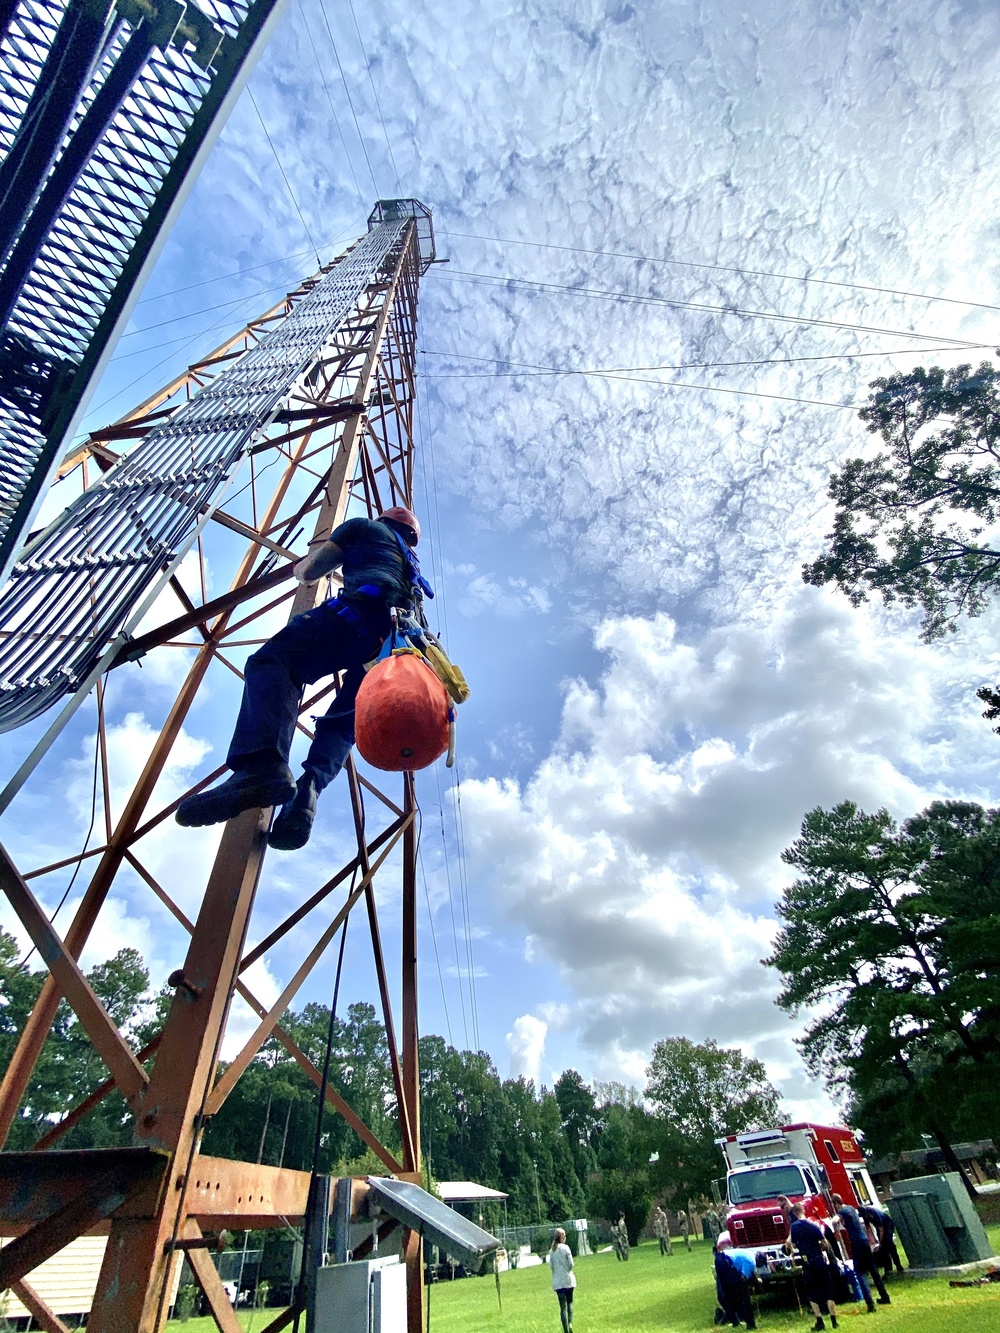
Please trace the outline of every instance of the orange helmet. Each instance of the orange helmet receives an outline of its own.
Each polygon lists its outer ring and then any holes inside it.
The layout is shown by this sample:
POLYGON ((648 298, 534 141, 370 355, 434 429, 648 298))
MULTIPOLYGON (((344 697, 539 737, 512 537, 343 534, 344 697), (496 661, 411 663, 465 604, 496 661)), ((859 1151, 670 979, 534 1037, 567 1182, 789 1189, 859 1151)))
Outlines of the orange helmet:
POLYGON ((413 539, 408 543, 415 546, 419 540, 421 530, 419 522, 414 513, 408 508, 401 506, 392 506, 379 515, 379 520, 389 520, 407 528, 411 531, 413 539))

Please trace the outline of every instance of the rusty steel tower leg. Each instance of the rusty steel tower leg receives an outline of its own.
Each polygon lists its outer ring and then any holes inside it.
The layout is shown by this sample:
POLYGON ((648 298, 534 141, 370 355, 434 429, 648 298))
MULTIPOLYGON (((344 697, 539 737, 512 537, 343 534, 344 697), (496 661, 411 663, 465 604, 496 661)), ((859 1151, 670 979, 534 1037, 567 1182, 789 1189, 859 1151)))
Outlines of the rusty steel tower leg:
MULTIPOLYGON (((415 822, 411 819, 404 834, 402 904, 402 1080, 410 1137, 404 1149, 404 1164, 417 1184, 421 1182, 420 1129, 420 1090, 418 1040, 419 1032, 418 1020, 417 887, 416 883, 417 855, 415 822)), ((406 1238, 408 1326, 410 1330, 422 1330, 424 1324, 423 1241, 418 1233, 410 1231, 406 1238)), ((404 812, 411 815, 416 807, 412 774, 407 774, 405 781, 404 812)))
MULTIPOLYGON (((171 818, 181 797, 163 805, 156 792, 202 687, 241 669, 232 656, 263 637, 257 624, 283 604, 294 616, 322 595, 291 582, 292 563, 307 549, 303 531, 324 539, 353 506, 372 515, 391 504, 413 504, 417 300, 420 278, 434 258, 430 216, 415 200, 380 202, 368 224, 396 239, 346 315, 314 348, 286 400, 251 443, 248 484, 212 516, 195 549, 202 596, 172 579, 137 636, 123 647, 111 668, 128 674, 141 656, 194 650, 187 674, 117 819, 106 809, 104 844, 76 857, 21 872, 0 848, 0 885, 44 947, 52 968, 0 1086, 0 1133, 5 1139, 16 1122, 60 999, 75 1007, 108 1068, 28 1153, 4 1153, 6 1175, 24 1181, 19 1195, 0 1200, 0 1233, 22 1237, 9 1258, 0 1253, 0 1281, 27 1293, 35 1255, 52 1253, 101 1221, 111 1228, 88 1326, 95 1333, 160 1333, 167 1318, 179 1256, 185 1252, 219 1329, 235 1333, 238 1326, 202 1237, 223 1228, 256 1229, 302 1223, 309 1193, 309 1173, 207 1156, 202 1150, 204 1131, 265 1042, 272 1037, 318 1087, 321 1073, 282 1025, 282 1017, 354 906, 364 901, 399 1104, 396 1140, 383 1142, 332 1087, 326 1099, 394 1175, 421 1180, 417 989, 416 798, 413 774, 404 774, 401 794, 393 796, 353 767, 326 799, 350 802, 358 849, 319 886, 303 885, 300 903, 248 953, 245 943, 264 862, 270 810, 248 811, 225 826, 194 922, 180 909, 170 871, 150 872, 146 839, 171 818), (191 938, 185 962, 168 980, 175 993, 163 1027, 142 1052, 133 1053, 75 964, 122 874, 137 875, 191 938), (115 1088, 125 1093, 134 1112, 131 1145, 78 1155, 51 1151, 115 1088), (95 870, 63 939, 44 923, 27 882, 94 856, 95 870), (314 944, 273 1005, 260 1003, 244 979, 247 969, 307 918, 314 944), (374 888, 401 859, 401 1022, 394 1022, 374 888), (220 1074, 220 1051, 234 994, 242 997, 259 1020, 256 1030, 220 1074), (228 574, 228 591, 208 597, 206 560, 216 576, 228 574)), ((203 361, 68 456, 60 473, 84 482, 116 465, 117 451, 155 430, 204 386, 214 384, 296 310, 342 261, 335 261, 203 361)), ((408 1333, 423 1331, 421 1237, 406 1232, 401 1245, 408 1270, 408 1333)), ((115 790, 114 756, 101 707, 97 735, 104 792, 115 790)), ((318 683, 301 705, 298 729, 309 737, 308 713, 337 689, 334 679, 318 683)), ((218 769, 200 775, 195 791, 219 777, 218 769)))

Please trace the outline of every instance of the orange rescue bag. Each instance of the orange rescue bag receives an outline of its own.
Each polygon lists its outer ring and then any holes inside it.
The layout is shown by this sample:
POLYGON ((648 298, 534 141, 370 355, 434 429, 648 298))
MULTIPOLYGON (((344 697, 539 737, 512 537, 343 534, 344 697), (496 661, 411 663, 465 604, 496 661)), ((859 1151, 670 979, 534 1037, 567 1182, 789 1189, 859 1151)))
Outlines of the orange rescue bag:
POLYGON ((390 771, 415 770, 429 766, 448 749, 452 708, 447 691, 438 676, 419 653, 405 649, 377 662, 366 675, 358 691, 355 708, 356 748, 367 762, 380 769, 390 771))

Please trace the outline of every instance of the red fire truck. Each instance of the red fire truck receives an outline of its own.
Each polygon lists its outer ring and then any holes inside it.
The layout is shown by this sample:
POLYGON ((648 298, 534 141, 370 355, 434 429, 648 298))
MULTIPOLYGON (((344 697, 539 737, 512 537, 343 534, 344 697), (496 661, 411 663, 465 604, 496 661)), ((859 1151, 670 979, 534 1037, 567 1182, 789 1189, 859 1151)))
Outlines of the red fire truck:
POLYGON ((846 1203, 861 1204, 877 1203, 877 1197, 854 1133, 844 1128, 801 1123, 735 1135, 718 1140, 727 1160, 727 1214, 719 1248, 741 1249, 752 1257, 762 1280, 780 1279, 792 1273, 792 1261, 782 1247, 788 1236, 788 1226, 777 1196, 804 1203, 807 1215, 822 1223, 834 1215, 831 1193, 838 1193, 846 1203))

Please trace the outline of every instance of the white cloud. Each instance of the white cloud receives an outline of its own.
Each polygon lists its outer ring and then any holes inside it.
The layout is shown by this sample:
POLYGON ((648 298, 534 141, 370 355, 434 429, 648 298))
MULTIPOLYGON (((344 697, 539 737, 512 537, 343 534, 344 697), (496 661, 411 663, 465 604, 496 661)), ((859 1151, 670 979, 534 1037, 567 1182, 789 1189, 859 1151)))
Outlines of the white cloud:
POLYGON ((896 815, 910 814, 938 794, 982 795, 994 782, 994 742, 967 684, 976 646, 931 648, 889 636, 875 615, 859 613, 829 595, 804 588, 772 625, 722 625, 693 642, 683 640, 667 616, 604 622, 595 638, 611 661, 597 688, 578 680, 567 685, 560 738, 523 787, 513 780, 481 779, 463 784, 463 806, 471 865, 507 923, 525 936, 527 955, 553 962, 572 997, 570 1022, 599 1075, 640 1081, 653 1040, 678 1033, 743 1046, 764 1055, 791 1103, 817 1102, 790 1042, 796 1027, 773 1006, 779 977, 761 965, 777 927, 771 907, 787 877, 778 854, 794 839, 806 810, 851 798, 870 810, 886 804, 896 815))
MULTIPOLYGON (((260 1018, 238 994, 233 1000, 220 1052, 220 1059, 230 1061, 236 1057, 260 1024, 260 1018)), ((253 997, 268 1008, 276 1001, 283 988, 271 972, 266 957, 254 962, 242 976, 253 997)), ((292 1008, 297 1002, 293 999, 292 1008)))
POLYGON ((526 614, 544 614, 550 612, 552 605, 551 599, 544 587, 529 583, 526 579, 509 577, 502 582, 486 574, 478 574, 468 579, 465 592, 458 597, 458 609, 465 616, 474 617, 488 612, 504 619, 517 619, 526 614))
POLYGON ((506 1041, 510 1057, 510 1067, 511 1077, 524 1077, 538 1083, 548 1026, 544 1020, 529 1014, 515 1018, 511 1032, 507 1032, 506 1041))

